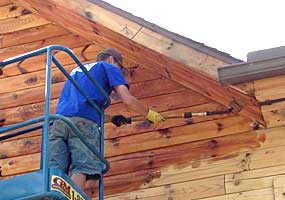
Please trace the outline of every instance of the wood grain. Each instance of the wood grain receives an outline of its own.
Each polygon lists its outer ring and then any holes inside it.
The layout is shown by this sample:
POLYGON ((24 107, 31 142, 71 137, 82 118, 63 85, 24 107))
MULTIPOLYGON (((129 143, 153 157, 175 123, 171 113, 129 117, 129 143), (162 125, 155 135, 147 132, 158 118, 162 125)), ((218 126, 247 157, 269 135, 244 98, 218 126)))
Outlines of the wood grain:
POLYGON ((19 7, 13 4, 11 4, 4 6, 0 7, 0 20, 4 20, 6 19, 19 17, 19 16, 31 13, 31 12, 21 7, 19 7))
POLYGON ((18 31, 2 34, 2 43, 0 44, 0 48, 4 48, 32 42, 44 40, 51 38, 57 37, 63 35, 67 35, 68 31, 56 25, 52 24, 46 24, 48 25, 44 25, 18 31))
POLYGON ((17 18, 12 18, 0 21, 0 34, 8 33, 25 29, 31 28, 37 26, 46 25, 44 24, 49 24, 50 22, 34 14, 26 14, 28 15, 24 15, 17 18))
MULTIPOLYGON (((46 17, 49 21, 57 22, 62 26, 67 27, 72 32, 97 43, 102 46, 112 46, 116 48, 124 54, 140 63, 145 63, 147 67, 149 67, 155 72, 165 75, 165 70, 172 80, 174 80, 188 88, 200 93, 205 96, 224 105, 228 106, 234 98, 236 98, 245 102, 245 106, 241 114, 265 126, 265 124, 256 100, 244 94, 229 87, 223 87, 215 80, 208 75, 192 68, 187 65, 170 58, 164 55, 158 53, 119 34, 112 31, 98 23, 95 23, 80 15, 73 9, 75 4, 78 3, 79 8, 81 7, 80 3, 86 2, 82 0, 79 2, 72 1, 74 2, 67 8, 63 1, 56 1, 52 0, 39 2, 33 0, 29 0, 25 2, 32 8, 36 8, 42 16, 46 17), (60 9, 60 15, 49 15, 50 12, 58 12, 60 9), (154 68, 151 67, 153 65, 157 66, 154 68)), ((16 1, 21 3, 21 0, 16 1)))

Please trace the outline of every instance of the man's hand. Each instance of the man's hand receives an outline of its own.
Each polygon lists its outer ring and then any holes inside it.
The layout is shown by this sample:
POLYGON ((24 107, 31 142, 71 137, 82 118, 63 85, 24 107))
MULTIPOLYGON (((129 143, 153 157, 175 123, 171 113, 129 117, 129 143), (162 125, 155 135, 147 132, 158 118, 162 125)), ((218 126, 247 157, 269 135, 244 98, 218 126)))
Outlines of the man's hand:
POLYGON ((111 122, 118 127, 120 127, 120 126, 125 124, 129 124, 131 123, 131 119, 129 118, 124 117, 126 116, 120 115, 113 115, 115 116, 111 116, 111 122))
POLYGON ((154 111, 149 109, 149 110, 146 116, 146 119, 150 120, 149 121, 154 123, 164 121, 165 119, 162 115, 157 112, 154 111))

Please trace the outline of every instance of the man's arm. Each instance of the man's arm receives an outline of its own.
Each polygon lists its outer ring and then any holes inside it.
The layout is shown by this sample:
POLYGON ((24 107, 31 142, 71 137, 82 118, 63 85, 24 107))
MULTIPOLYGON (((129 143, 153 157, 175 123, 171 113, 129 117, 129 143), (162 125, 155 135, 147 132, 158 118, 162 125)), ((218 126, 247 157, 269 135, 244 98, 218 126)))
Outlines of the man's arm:
POLYGON ((125 85, 118 85, 114 87, 114 88, 117 93, 121 98, 123 102, 127 107, 128 110, 133 111, 147 117, 145 118, 152 122, 160 122, 164 120, 164 117, 158 113, 144 106, 137 98, 130 94, 129 90, 128 89, 125 85))
POLYGON ((123 102, 127 107, 128 110, 133 111, 142 115, 145 116, 148 114, 149 109, 144 106, 141 102, 139 102, 137 98, 130 94, 130 93, 128 89, 125 85, 118 85, 114 87, 114 88, 117 93, 121 98, 123 102))

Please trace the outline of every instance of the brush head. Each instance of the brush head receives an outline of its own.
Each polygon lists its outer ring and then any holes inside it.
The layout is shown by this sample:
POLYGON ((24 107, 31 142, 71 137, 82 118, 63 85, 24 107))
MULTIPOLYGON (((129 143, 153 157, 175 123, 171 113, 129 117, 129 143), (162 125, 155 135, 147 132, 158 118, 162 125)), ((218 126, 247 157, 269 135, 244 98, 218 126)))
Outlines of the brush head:
POLYGON ((230 104, 229 107, 233 109, 231 111, 235 113, 238 113, 245 107, 246 103, 238 99, 234 99, 230 104))

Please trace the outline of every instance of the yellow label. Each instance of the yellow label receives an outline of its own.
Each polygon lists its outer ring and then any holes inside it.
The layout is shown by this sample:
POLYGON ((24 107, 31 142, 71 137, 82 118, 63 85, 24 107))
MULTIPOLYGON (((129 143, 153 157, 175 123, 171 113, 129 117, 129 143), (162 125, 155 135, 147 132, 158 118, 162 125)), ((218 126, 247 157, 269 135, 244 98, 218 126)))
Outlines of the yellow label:
POLYGON ((61 177, 60 176, 52 175, 51 182, 51 190, 54 190, 59 192, 66 196, 69 200, 85 200, 71 185, 61 177))

